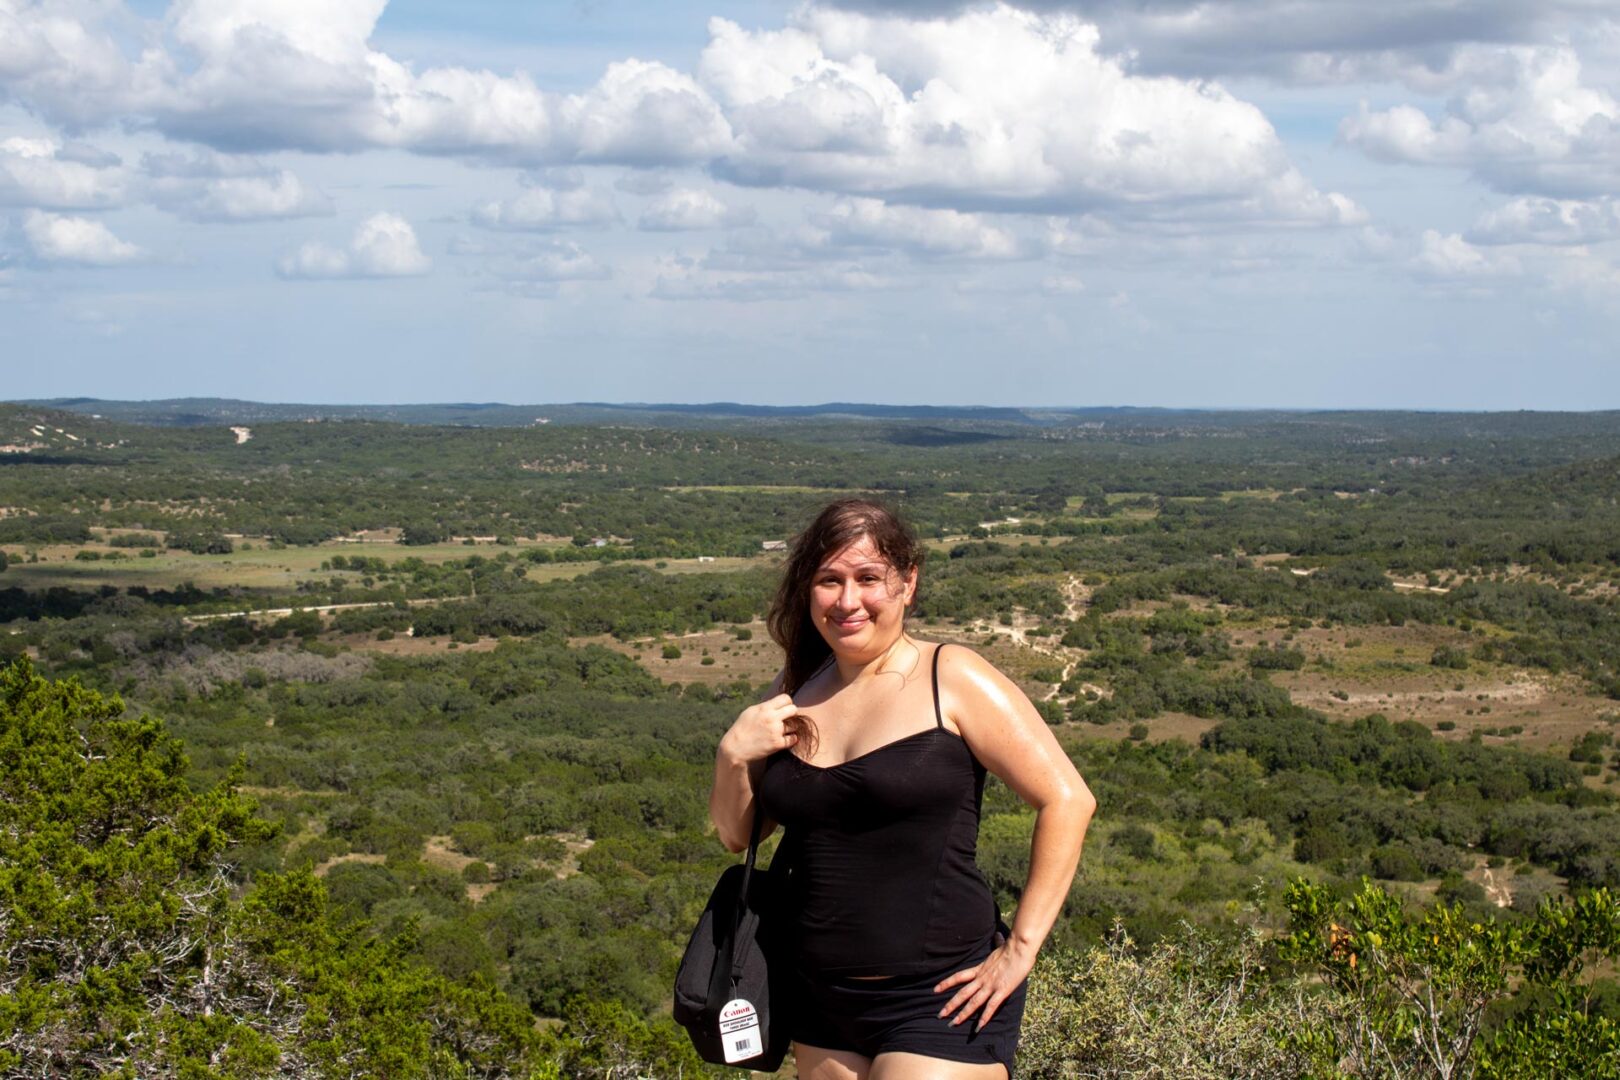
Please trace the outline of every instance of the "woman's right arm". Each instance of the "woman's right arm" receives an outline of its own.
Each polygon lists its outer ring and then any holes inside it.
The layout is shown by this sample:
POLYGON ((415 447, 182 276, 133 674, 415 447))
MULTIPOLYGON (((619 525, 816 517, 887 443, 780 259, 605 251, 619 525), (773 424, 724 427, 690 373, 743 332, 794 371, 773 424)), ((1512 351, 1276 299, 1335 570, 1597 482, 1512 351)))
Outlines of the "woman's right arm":
MULTIPOLYGON (((769 698, 743 711, 722 739, 717 750, 714 779, 709 802, 710 815, 721 841, 729 851, 738 852, 747 848, 755 800, 754 790, 768 757, 780 750, 794 747, 798 738, 790 722, 797 712, 791 696, 784 693, 774 693, 769 698)), ((762 822, 761 840, 775 830, 775 822, 762 822)), ((780 675, 771 690, 776 691, 780 685, 780 675)))

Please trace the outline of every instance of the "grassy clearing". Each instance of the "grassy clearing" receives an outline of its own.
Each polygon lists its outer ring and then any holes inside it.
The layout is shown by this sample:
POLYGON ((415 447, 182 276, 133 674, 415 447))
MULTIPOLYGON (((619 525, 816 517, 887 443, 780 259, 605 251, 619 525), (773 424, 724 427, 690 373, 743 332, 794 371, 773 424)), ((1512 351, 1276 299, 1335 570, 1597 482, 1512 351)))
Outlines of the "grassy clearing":
POLYGON ((1064 724, 1064 728, 1086 738, 1120 741, 1129 738, 1131 729, 1139 723, 1147 727, 1147 741, 1156 742, 1178 740, 1197 747, 1203 734, 1217 725, 1217 719, 1202 718, 1182 713, 1164 713, 1147 721, 1119 720, 1101 725, 1069 721, 1064 724))
POLYGON ((678 485, 660 487, 661 491, 681 493, 711 492, 749 494, 796 494, 813 495, 827 494, 836 495, 873 493, 876 489, 804 486, 798 485, 678 485))
MULTIPOLYGON (((23 549, 7 549, 8 558, 15 558, 0 584, 33 591, 57 587, 92 589, 100 587, 170 589, 189 583, 203 589, 235 587, 262 591, 290 591, 300 582, 317 577, 358 581, 366 575, 361 572, 321 570, 321 564, 335 555, 379 557, 390 563, 414 557, 430 564, 440 564, 478 554, 486 557, 533 547, 558 546, 531 542, 508 546, 489 544, 466 545, 458 543, 412 546, 378 543, 359 544, 331 543, 310 547, 289 547, 277 550, 250 540, 251 548, 220 555, 199 555, 178 551, 161 551, 151 559, 100 543, 38 547, 39 562, 27 562, 23 549), (78 561, 74 555, 81 550, 94 550, 104 557, 98 561, 78 561), (108 553, 125 554, 129 557, 107 560, 108 553)), ((755 566, 753 559, 726 557, 705 561, 694 559, 658 560, 666 573, 730 572, 755 566)), ((601 561, 527 564, 527 578, 540 582, 578 577, 602 566, 601 561)))
MULTIPOLYGON (((1224 490, 1219 493, 1218 498, 1223 501, 1231 501, 1245 499, 1273 501, 1290 492, 1280 489, 1263 488, 1253 489, 1224 490)), ((1205 496, 1168 496, 1166 502, 1204 502, 1205 496)))
MULTIPOLYGON (((231 587, 272 590, 289 588, 316 575, 351 576, 346 573, 320 570, 321 563, 337 555, 362 555, 382 557, 391 563, 411 556, 433 564, 506 549, 488 545, 470 547, 458 544, 411 546, 384 544, 327 544, 311 547, 288 547, 276 550, 263 543, 248 541, 252 548, 219 555, 200 555, 179 551, 160 551, 155 557, 143 558, 124 549, 125 559, 107 560, 106 554, 121 551, 104 544, 52 545, 38 548, 39 562, 14 562, 6 571, 6 584, 31 590, 60 586, 80 588, 144 586, 150 588, 173 588, 189 582, 200 588, 231 587), (95 551, 103 555, 102 561, 77 561, 74 555, 81 550, 95 551)), ((564 564, 561 568, 573 571, 575 566, 591 567, 596 564, 564 564)))
POLYGON ((752 636, 750 641, 739 641, 730 627, 717 627, 703 632, 626 642, 604 635, 574 639, 573 645, 599 644, 630 657, 664 683, 704 683, 715 687, 745 678, 752 687, 768 684, 781 668, 781 652, 770 639, 762 619, 747 625, 752 636), (680 650, 680 657, 667 658, 662 654, 667 645, 680 650))

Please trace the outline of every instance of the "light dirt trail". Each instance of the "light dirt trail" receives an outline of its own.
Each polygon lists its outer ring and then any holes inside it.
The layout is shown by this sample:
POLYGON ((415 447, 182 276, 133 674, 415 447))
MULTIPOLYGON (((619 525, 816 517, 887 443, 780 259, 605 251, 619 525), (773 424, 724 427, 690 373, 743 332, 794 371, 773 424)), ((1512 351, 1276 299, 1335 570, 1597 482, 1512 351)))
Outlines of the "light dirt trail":
POLYGON ((1486 867, 1483 871, 1483 877, 1482 886, 1489 901, 1499 908, 1505 908, 1511 906, 1513 896, 1507 885, 1498 881, 1491 867, 1486 867))
MULTIPOLYGON (((249 617, 289 616, 296 611, 310 611, 322 613, 338 611, 394 606, 395 601, 377 601, 322 605, 295 608, 289 607, 270 609, 262 609, 184 616, 182 622, 197 623, 222 619, 249 617)), ((468 599, 467 597, 422 598, 407 600, 406 604, 411 607, 436 604, 452 600, 468 599)))
MULTIPOLYGON (((1013 644, 1060 662, 1062 674, 1057 684, 1052 685, 1041 700, 1052 701, 1058 697, 1060 686, 1069 679, 1078 663, 1073 651, 1060 645, 1049 644, 1047 639, 1031 639, 1028 635, 1024 616, 1014 613, 1012 624, 982 623, 974 626, 974 632, 994 634, 1005 637, 1013 644)), ((1090 590, 1072 573, 1061 588, 1065 601, 1064 617, 1071 621, 1077 618, 1090 599, 1090 590)))

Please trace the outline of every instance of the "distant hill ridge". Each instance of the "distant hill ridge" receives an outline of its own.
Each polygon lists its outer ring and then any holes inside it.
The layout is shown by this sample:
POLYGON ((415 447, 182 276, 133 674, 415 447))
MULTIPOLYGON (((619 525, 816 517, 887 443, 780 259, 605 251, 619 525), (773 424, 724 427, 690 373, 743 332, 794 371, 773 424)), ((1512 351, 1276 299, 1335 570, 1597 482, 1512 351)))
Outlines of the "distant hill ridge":
POLYGON ((591 424, 716 419, 797 420, 804 419, 851 419, 957 421, 1044 426, 1111 417, 1197 415, 1199 411, 1122 406, 1081 408, 900 405, 838 402, 808 405, 776 406, 728 402, 694 403, 589 402, 546 404, 511 404, 495 402, 460 402, 383 405, 359 404, 268 403, 218 398, 187 398, 132 401, 74 397, 17 401, 11 404, 94 415, 117 421, 172 426, 193 426, 261 421, 360 419, 419 424, 455 424, 481 426, 527 426, 539 423, 591 424))

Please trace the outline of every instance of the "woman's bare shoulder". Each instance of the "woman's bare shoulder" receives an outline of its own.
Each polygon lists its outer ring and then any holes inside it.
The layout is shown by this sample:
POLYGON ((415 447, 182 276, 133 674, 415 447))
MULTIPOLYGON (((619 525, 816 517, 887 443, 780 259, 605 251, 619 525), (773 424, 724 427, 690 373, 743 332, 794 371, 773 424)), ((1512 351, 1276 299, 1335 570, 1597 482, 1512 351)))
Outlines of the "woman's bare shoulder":
POLYGON ((936 655, 935 662, 940 673, 941 686, 949 679, 955 681, 978 678, 995 677, 1005 678, 998 668, 969 645, 956 642, 942 642, 935 645, 936 655))
POLYGON ((961 717, 983 716, 984 710, 1011 711, 1033 710, 1027 698, 1014 682, 990 661, 968 646, 956 643, 939 644, 936 658, 942 711, 961 729, 961 717))
POLYGON ((1027 695, 991 662, 968 648, 946 648, 939 656, 941 709, 982 764, 1031 805, 1041 807, 1079 778, 1052 731, 1027 695))

